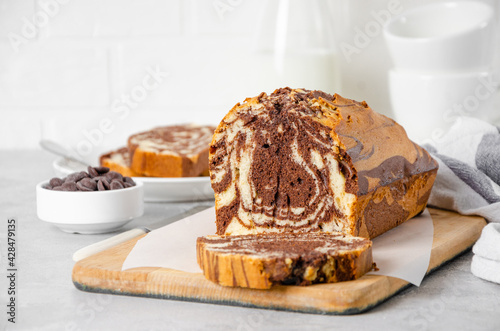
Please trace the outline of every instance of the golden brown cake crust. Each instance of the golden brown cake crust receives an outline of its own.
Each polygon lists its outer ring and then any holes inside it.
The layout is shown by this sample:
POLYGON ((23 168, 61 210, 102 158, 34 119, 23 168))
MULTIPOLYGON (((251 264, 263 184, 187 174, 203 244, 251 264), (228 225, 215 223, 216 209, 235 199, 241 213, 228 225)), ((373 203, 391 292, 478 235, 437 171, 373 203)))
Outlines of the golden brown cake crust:
POLYGON ((129 151, 127 147, 123 147, 119 149, 105 154, 100 156, 100 165, 103 166, 108 167, 111 171, 115 171, 120 173, 124 176, 133 177, 138 177, 142 174, 137 173, 130 168, 130 162, 129 151))
POLYGON ((276 284, 295 285, 309 285, 319 283, 330 283, 357 279, 373 268, 371 241, 366 239, 347 236, 339 233, 317 233, 308 233, 265 234, 234 236, 208 236, 197 238, 197 260, 206 278, 221 285, 244 287, 258 289, 267 289, 276 284))
POLYGON ((210 166, 212 185, 216 196, 217 234, 235 234, 269 232, 337 231, 372 238, 398 225, 421 212, 425 206, 439 166, 422 147, 409 140, 403 128, 391 119, 375 112, 364 102, 359 102, 318 91, 285 88, 276 90, 271 96, 264 93, 254 98, 247 98, 243 104, 237 104, 223 119, 216 130, 210 148, 210 166))
POLYGON ((339 138, 342 149, 346 150, 358 175, 358 195, 363 195, 385 185, 409 176, 427 172, 438 168, 437 162, 421 147, 408 139, 404 128, 391 119, 372 110, 366 103, 347 99, 336 94, 329 100, 332 96, 319 97, 329 102, 340 114, 340 120, 333 130, 333 134, 339 138))
POLYGON ((184 125, 176 125, 172 126, 160 127, 130 136, 128 140, 128 147, 131 157, 131 169, 146 176, 155 177, 191 177, 198 176, 208 169, 208 150, 214 127, 210 126, 184 125))

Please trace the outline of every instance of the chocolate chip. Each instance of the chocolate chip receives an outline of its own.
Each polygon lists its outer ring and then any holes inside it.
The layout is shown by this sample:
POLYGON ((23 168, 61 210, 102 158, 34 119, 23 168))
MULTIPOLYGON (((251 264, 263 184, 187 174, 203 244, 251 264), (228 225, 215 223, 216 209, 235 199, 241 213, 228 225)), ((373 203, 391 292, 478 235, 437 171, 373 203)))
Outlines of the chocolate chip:
POLYGON ((100 176, 93 177, 92 180, 94 180, 96 183, 100 180, 107 177, 103 176, 100 175, 100 176))
POLYGON ((123 181, 126 183, 130 184, 131 186, 135 186, 135 183, 131 177, 123 177, 123 181))
MULTIPOLYGON (((94 191, 94 190, 83 185, 81 181, 77 183, 76 182, 76 186, 79 191, 94 191)), ((96 185, 97 187, 97 184, 96 185)))
POLYGON ((99 180, 97 184, 97 187, 98 191, 105 191, 106 189, 103 183, 103 180, 99 180))
POLYGON ((48 184, 43 187, 46 189, 60 191, 103 191, 113 189, 113 190, 131 187, 136 185, 132 178, 123 176, 119 173, 114 171, 110 171, 108 167, 94 167, 88 166, 88 173, 84 171, 73 173, 62 179, 56 177, 51 179, 48 184))
POLYGON ((81 171, 83 172, 79 172, 73 173, 71 174, 66 177, 65 182, 75 182, 75 183, 85 178, 90 176, 85 172, 81 171))
POLYGON ((110 188, 110 180, 106 179, 108 178, 102 177, 100 181, 102 181, 103 184, 106 190, 109 190, 110 188))
POLYGON ((80 186, 84 187, 89 190, 93 191, 96 190, 97 186, 97 182, 93 179, 87 178, 85 178, 83 179, 76 184, 80 184, 80 186))
POLYGON ((97 167, 94 167, 95 170, 100 174, 104 174, 110 171, 111 170, 107 167, 101 166, 97 167))
POLYGON ((61 185, 61 190, 64 191, 78 191, 77 186, 75 182, 65 182, 65 183, 61 185))
POLYGON ((123 176, 119 173, 114 171, 111 171, 107 173, 106 172, 105 176, 110 182, 114 179, 116 179, 123 180, 123 176))
POLYGON ((111 190, 121 189, 124 188, 124 185, 122 181, 115 179, 111 182, 110 186, 111 190))
POLYGON ((89 165, 88 169, 87 169, 90 176, 92 178, 99 176, 99 174, 96 169, 90 166, 89 165))
POLYGON ((52 187, 62 186, 61 185, 65 182, 61 179, 56 177, 54 178, 53 178, 49 181, 49 185, 52 187))

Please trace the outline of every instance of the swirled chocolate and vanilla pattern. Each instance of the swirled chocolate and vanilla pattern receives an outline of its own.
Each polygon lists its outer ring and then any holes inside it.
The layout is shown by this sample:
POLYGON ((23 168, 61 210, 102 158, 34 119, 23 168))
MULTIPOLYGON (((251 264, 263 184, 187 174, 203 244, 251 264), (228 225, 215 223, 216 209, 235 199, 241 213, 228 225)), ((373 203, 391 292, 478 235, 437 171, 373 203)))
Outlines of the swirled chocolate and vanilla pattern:
POLYGON ((348 221, 355 199, 356 183, 353 179, 355 173, 349 171, 348 156, 340 150, 330 134, 331 128, 320 121, 329 119, 322 114, 332 111, 319 99, 311 99, 307 93, 287 90, 279 90, 269 96, 263 94, 240 105, 226 116, 214 135, 211 147, 210 164, 212 186, 216 194, 218 234, 239 234, 272 231, 280 232, 292 230, 323 231, 344 231, 351 234, 348 221))
POLYGON ((379 188, 416 174, 437 168, 437 163, 422 149, 408 139, 402 127, 386 117, 374 112, 363 102, 358 102, 318 91, 285 88, 277 90, 270 95, 264 93, 235 106, 225 117, 216 130, 210 148, 210 167, 212 186, 216 194, 217 234, 242 234, 268 232, 337 231, 357 235, 364 220, 357 202, 360 196, 373 194, 379 188))
POLYGON ((186 125, 178 125, 158 127, 151 130, 133 135, 129 139, 129 146, 132 152, 138 147, 143 151, 159 154, 170 155, 185 157, 196 157, 201 151, 205 150, 210 143, 215 127, 211 126, 205 126, 190 124, 186 125))
POLYGON ((222 285, 258 288, 268 288, 274 284, 307 285, 317 283, 329 283, 356 279, 371 269, 373 264, 371 252, 371 241, 363 238, 348 236, 338 233, 295 233, 200 237, 197 241, 197 254, 198 262, 207 278, 222 285))
POLYGON ((128 151, 128 148, 125 147, 120 149, 113 153, 109 154, 110 161, 114 162, 121 165, 126 166, 130 164, 130 155, 128 151))
POLYGON ((115 171, 122 174, 124 176, 135 177, 142 176, 134 171, 130 168, 130 161, 131 163, 129 151, 127 147, 123 147, 119 149, 102 155, 101 154, 99 161, 101 166, 109 167, 111 171, 115 171))

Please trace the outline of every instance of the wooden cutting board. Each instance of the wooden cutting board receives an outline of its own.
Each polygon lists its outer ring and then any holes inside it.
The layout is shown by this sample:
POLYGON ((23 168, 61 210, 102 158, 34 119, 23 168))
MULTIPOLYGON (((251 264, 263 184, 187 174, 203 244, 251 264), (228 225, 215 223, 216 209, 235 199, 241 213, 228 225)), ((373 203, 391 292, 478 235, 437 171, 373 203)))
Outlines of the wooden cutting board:
MULTIPOLYGON (((409 285, 406 281, 388 276, 366 275, 357 280, 331 284, 320 284, 309 286, 276 286, 269 290, 259 290, 240 288, 223 287, 205 279, 201 273, 192 273, 162 268, 139 268, 121 271, 122 263, 141 236, 77 262, 74 267, 72 275, 73 281, 77 288, 84 291, 190 301, 219 304, 325 314, 354 314, 363 312, 383 302, 409 285)), ((434 224, 434 238, 428 273, 470 248, 480 236, 482 228, 487 224, 483 218, 464 216, 448 211, 429 208, 434 224)))

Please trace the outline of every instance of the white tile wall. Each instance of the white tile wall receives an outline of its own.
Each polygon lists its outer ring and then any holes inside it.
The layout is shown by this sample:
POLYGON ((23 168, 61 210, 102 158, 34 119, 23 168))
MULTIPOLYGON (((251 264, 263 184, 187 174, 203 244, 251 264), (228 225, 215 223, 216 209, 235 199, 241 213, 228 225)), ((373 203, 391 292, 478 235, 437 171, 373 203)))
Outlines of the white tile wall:
POLYGON ((25 46, 18 52, 12 52, 8 44, 2 43, 0 49, 3 58, 0 64, 0 106, 19 106, 28 107, 47 106, 60 107, 105 106, 109 103, 107 59, 107 53, 106 49, 84 45, 73 45, 69 48, 66 44, 49 41, 44 42, 35 41, 25 46))
POLYGON ((1 0, 0 3, 0 38, 4 39, 8 38, 9 33, 20 33, 22 26, 24 18, 31 18, 35 11, 35 5, 34 1, 5 0, 1 0))
MULTIPOLYGON (((256 95, 263 89, 266 71, 258 68, 252 53, 253 37, 257 27, 258 18, 265 9, 266 0, 4 0, 0 0, 0 148, 36 148, 41 134, 52 135, 74 145, 85 139, 85 130, 92 131, 104 119, 111 119, 114 129, 104 137, 92 153, 124 143, 129 133, 157 125, 191 121, 217 123, 232 106, 246 97, 256 95), (41 123, 51 119, 57 120, 57 126, 67 136, 41 129, 41 123), (152 76, 155 71, 161 71, 156 80, 152 76)), ((339 55, 336 70, 341 71, 343 83, 337 92, 356 99, 365 99, 377 111, 390 115, 386 83, 386 72, 390 65, 381 33, 372 43, 350 62, 339 55)), ((363 1, 328 0, 331 19, 335 26, 336 43, 352 41, 354 25, 362 26, 371 19, 370 10, 386 7, 389 0, 363 1)), ((401 0, 410 4, 418 0, 401 0)))
POLYGON ((202 1, 192 0, 192 13, 194 21, 194 29, 196 33, 204 36, 217 35, 230 35, 239 36, 243 34, 249 35, 253 33, 258 16, 265 7, 266 3, 262 1, 234 0, 222 0, 202 1))
MULTIPOLYGON (((134 1, 112 0, 64 0, 68 3, 59 5, 59 9, 53 11, 57 13, 50 21, 47 28, 49 37, 95 37, 99 38, 114 37, 133 37, 178 35, 181 31, 181 0, 138 0, 134 1)), ((58 0, 38 0, 38 8, 42 9, 44 5, 58 3, 58 0)))

